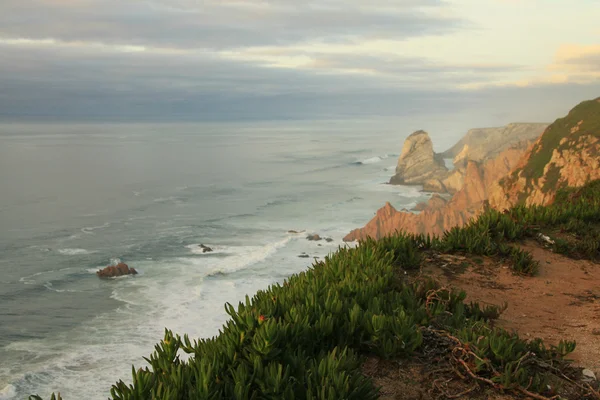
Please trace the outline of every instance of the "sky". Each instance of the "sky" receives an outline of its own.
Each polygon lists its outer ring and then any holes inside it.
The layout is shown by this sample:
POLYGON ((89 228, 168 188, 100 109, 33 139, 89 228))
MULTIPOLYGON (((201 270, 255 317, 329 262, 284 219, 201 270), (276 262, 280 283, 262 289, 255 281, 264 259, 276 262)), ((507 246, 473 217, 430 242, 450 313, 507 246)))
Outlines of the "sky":
POLYGON ((176 0, 0 0, 0 120, 200 120, 382 118, 436 114, 455 115, 491 125, 516 121, 552 121, 581 101, 600 96, 600 1, 590 0, 176 0))

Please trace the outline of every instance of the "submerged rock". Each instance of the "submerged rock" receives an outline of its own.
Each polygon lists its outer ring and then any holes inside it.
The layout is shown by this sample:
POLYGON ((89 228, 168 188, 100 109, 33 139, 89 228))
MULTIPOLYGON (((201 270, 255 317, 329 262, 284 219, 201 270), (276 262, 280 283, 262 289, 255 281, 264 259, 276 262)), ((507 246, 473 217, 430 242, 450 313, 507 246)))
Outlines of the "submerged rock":
POLYGON ((112 265, 100 270, 96 271, 97 276, 101 278, 107 278, 120 276, 127 275, 136 275, 137 271, 133 268, 129 268, 127 264, 123 263, 118 263, 116 266, 112 265))
POLYGON ((319 241, 323 239, 317 234, 311 234, 306 237, 307 240, 312 241, 319 241))
POLYGON ((214 251, 213 250, 213 249, 209 247, 202 244, 200 244, 199 247, 201 248, 203 253, 210 252, 214 251))
POLYGON ((303 253, 297 256, 300 258, 308 258, 311 256, 307 255, 309 254, 303 253))

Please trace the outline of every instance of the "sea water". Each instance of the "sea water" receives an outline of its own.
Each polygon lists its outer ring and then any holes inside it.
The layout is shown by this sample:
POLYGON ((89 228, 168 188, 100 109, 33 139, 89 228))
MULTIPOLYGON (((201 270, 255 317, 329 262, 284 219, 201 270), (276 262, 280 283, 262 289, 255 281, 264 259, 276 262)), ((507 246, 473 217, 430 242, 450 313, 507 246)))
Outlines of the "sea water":
POLYGON ((112 384, 121 379, 130 384, 132 364, 141 368, 166 329, 195 338, 215 336, 227 318, 224 302, 235 304, 246 296, 309 267, 316 256, 321 259, 345 244, 341 239, 352 229, 364 225, 387 200, 401 210, 427 198, 418 188, 385 185, 393 173, 403 138, 397 127, 384 128, 366 124, 276 122, 262 123, 119 125, 52 124, 0 125, 0 399, 22 399, 33 393, 46 397, 53 391, 60 391, 65 399, 107 399, 112 384), (138 276, 103 280, 94 275, 98 269, 121 260, 139 272, 138 276), (330 242, 305 240, 309 232, 334 239, 330 242), (199 244, 209 245, 215 251, 203 254, 199 244), (299 258, 300 253, 310 254, 310 258, 299 258))

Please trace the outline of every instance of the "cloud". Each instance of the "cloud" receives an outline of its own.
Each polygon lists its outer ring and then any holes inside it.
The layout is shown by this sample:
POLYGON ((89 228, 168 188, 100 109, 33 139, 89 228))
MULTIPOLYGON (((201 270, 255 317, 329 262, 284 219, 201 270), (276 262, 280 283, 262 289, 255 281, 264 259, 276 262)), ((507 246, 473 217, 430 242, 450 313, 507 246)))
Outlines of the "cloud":
POLYGON ((463 87, 469 89, 479 89, 492 86, 498 87, 507 86, 529 87, 538 85, 553 84, 587 84, 600 83, 600 45, 587 45, 565 44, 559 46, 552 61, 530 77, 518 80, 511 80, 496 82, 474 82, 465 84, 463 87))
MULTIPOLYGON (((300 2, 291 0, 136 0, 2 0, 0 10, 0 116, 40 116, 72 118, 115 116, 122 118, 235 118, 284 116, 383 115, 469 108, 482 92, 494 92, 505 86, 545 87, 549 84, 596 82, 597 52, 574 47, 561 49, 552 60, 559 38, 578 44, 576 38, 556 29, 530 34, 556 16, 571 17, 572 9, 557 5, 546 7, 547 14, 531 13, 535 5, 531 0, 520 3, 522 13, 514 14, 514 5, 467 0, 320 0, 300 2)), ((576 14, 580 27, 597 26, 584 9, 576 14)))
POLYGON ((435 10, 443 7, 444 2, 433 0, 422 0, 373 1, 369 5, 357 0, 348 1, 328 0, 298 2, 293 0, 263 1, 254 0, 238 1, 209 0, 201 2, 182 0, 171 1, 167 3, 155 0, 125 2, 118 0, 82 0, 69 2, 52 0, 4 0, 0 6, 0 35, 6 38, 56 39, 66 41, 81 41, 171 47, 227 48, 240 46, 295 43, 315 39, 325 39, 330 42, 345 41, 358 37, 375 37, 402 38, 448 32, 460 26, 462 20, 436 15, 435 10))

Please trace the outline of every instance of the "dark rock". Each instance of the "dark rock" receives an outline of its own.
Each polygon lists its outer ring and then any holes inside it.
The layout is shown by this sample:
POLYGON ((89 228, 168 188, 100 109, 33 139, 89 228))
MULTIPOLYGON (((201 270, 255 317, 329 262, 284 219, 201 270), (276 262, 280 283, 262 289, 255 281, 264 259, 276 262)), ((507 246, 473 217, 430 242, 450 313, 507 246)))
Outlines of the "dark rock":
POLYGON ((319 241, 323 239, 317 234, 307 235, 306 239, 310 241, 319 241))
POLYGON ((300 258, 307 258, 311 257, 307 254, 304 253, 297 256, 300 258))
POLYGON ((288 233, 295 234, 297 234, 305 232, 305 230, 299 231, 293 230, 289 230, 288 233))
POLYGON ((120 276, 127 275, 136 275, 137 271, 133 268, 129 268, 127 264, 123 263, 116 264, 116 266, 112 265, 100 270, 96 271, 97 276, 101 278, 107 278, 120 276))
POLYGON ((200 244, 199 247, 202 248, 202 252, 204 253, 208 252, 212 252, 213 250, 213 249, 209 247, 202 244, 200 244))
POLYGON ((328 242, 333 242, 333 239, 331 238, 325 238, 325 241, 328 242))

